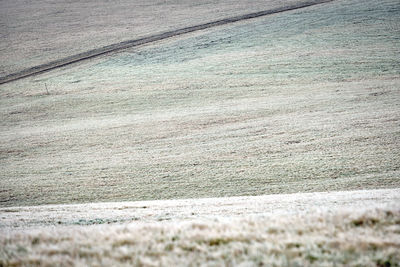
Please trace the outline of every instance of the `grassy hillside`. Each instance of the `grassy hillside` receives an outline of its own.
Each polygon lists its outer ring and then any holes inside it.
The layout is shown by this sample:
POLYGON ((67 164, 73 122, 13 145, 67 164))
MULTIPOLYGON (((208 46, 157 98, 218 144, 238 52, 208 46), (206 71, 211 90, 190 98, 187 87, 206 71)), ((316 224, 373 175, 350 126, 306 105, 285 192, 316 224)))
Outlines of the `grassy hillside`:
POLYGON ((346 0, 274 15, 201 32, 108 56, 82 64, 0 86, 0 206, 108 201, 232 196, 298 192, 399 187, 400 122, 399 3, 393 0, 375 1, 346 0))
POLYGON ((322 0, 287 0, 283 1, 247 0, 220 0, 206 1, 164 0, 122 0, 111 2, 104 0, 93 0, 81 1, 77 0, 63 1, 45 1, 1 0, 0 5, 0 32, 1 36, 0 49, 0 77, 27 68, 93 49, 123 41, 140 38, 158 33, 177 29, 237 15, 275 8, 302 2, 318 2, 322 0))
MULTIPOLYGON (((400 3, 396 0, 336 0, 320 5, 217 27, 110 54, 28 78, 0 85, 0 266, 97 266, 201 266, 400 266, 400 50, 400 3)), ((114 1, 111 7, 108 1, 36 1, 30 2, 2 0, 0 4, 0 75, 99 46, 230 16, 293 3, 298 1, 212 1, 196 4, 192 1, 114 1)))

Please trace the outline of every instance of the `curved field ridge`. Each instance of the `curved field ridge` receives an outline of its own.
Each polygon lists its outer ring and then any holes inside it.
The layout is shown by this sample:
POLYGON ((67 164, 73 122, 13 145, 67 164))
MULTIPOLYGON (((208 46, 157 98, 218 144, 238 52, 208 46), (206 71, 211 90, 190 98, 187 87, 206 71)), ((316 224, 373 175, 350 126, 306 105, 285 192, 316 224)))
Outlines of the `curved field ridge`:
POLYGON ((52 205, 17 207, 0 208, 0 214, 2 218, 0 225, 0 233, 6 229, 29 229, 38 227, 99 224, 139 222, 176 221, 198 219, 233 218, 247 216, 271 216, 310 213, 314 210, 325 211, 332 211, 338 209, 351 209, 356 210, 365 207, 383 207, 397 205, 400 201, 400 188, 394 189, 383 189, 348 191, 303 193, 249 196, 213 198, 200 198, 188 199, 116 202, 57 205, 52 205))
POLYGON ((128 202, 76 205, 59 205, 0 209, 1 217, 14 217, 14 224, 0 229, 0 265, 5 266, 52 266, 56 265, 69 266, 189 266, 237 266, 399 266, 400 228, 399 189, 271 195, 267 196, 135 202, 128 202), (117 219, 119 211, 137 219, 127 223, 115 223, 106 220, 103 216, 107 214, 117 219), (30 228, 21 229, 17 226, 27 219, 30 228), (74 225, 66 225, 64 219, 75 219, 74 225), (59 222, 50 223, 57 215, 59 222), (42 224, 34 226, 36 220, 40 220, 42 224))
POLYGON ((137 46, 151 43, 165 39, 181 35, 214 27, 236 22, 273 14, 304 8, 333 1, 334 0, 323 0, 318 2, 310 1, 272 9, 223 19, 180 29, 166 32, 138 39, 125 41, 105 46, 67 57, 29 68, 0 77, 0 84, 3 84, 20 79, 35 75, 68 65, 110 53, 137 46))

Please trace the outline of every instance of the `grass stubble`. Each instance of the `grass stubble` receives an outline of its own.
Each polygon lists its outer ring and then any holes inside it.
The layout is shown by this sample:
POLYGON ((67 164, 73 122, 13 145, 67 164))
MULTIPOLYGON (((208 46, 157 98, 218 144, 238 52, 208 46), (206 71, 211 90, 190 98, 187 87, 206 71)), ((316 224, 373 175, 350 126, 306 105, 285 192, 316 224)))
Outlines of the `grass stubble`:
POLYGON ((400 262, 399 252, 400 248, 400 209, 396 208, 363 208, 356 211, 343 209, 330 212, 318 212, 271 216, 223 218, 189 220, 89 226, 72 226, 14 231, 0 236, 0 263, 4 266, 52 266, 56 265, 67 266, 103 266, 107 265, 120 266, 169 266, 173 265, 184 266, 258 266, 262 265, 275 266, 399 266, 400 262))

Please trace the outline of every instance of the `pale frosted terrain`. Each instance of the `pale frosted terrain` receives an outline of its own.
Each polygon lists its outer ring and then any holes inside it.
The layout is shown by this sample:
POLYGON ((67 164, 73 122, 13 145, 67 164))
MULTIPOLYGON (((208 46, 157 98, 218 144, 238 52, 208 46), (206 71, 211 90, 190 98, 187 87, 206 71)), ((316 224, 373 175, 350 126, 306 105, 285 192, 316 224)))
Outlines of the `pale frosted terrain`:
POLYGON ((256 266, 264 264, 272 266, 398 266, 400 262, 400 189, 295 194, 263 196, 135 202, 105 203, 78 205, 60 205, 6 208, 0 209, 2 224, 0 228, 0 263, 4 265, 77 265, 128 266, 133 264, 139 266, 188 266, 192 265, 217 266, 225 265, 256 266))
MULTIPOLYGON (((397 0, 342 0, 214 28, 112 54, 0 86, 0 265, 146 265, 230 265, 257 266, 261 264, 281 266, 400 266, 400 233, 399 189, 400 181, 400 5, 397 0)), ((91 20, 100 16, 106 2, 99 2, 98 9, 89 1, 86 8, 49 15, 64 6, 61 2, 32 1, 42 8, 37 17, 20 15, 30 9, 17 1, 13 8, 9 0, 0 2, 0 12, 19 13, 12 24, 3 21, 12 19, 1 14, 2 49, 0 62, 11 71, 57 57, 65 52, 74 53, 91 47, 181 26, 227 15, 256 11, 271 1, 239 2, 208 2, 199 6, 197 12, 189 0, 172 11, 179 2, 146 2, 139 16, 124 21, 116 18, 130 18, 132 10, 121 8, 127 2, 119 1, 110 9, 109 26, 91 20), (44 25, 59 18, 54 26, 66 30, 56 37, 52 27, 35 27, 30 18, 44 25), (70 24, 74 19, 79 20, 89 9, 94 13, 84 24, 70 24), (31 49, 35 42, 25 35, 26 30, 38 35, 38 50, 31 49), (11 45, 20 36, 25 43, 11 45), (168 13, 168 24, 161 18, 168 13)), ((74 8, 74 1, 65 9, 74 8)))
POLYGON ((354 210, 370 207, 378 208, 393 207, 399 208, 400 198, 400 189, 378 189, 372 190, 333 192, 301 193, 273 195, 236 197, 170 200, 159 200, 145 201, 96 203, 65 205, 53 205, 35 206, 0 208, 1 217, 0 228, 2 232, 10 230, 30 229, 39 227, 60 225, 64 226, 73 225, 83 225, 115 223, 170 221, 179 221, 201 219, 209 220, 226 218, 228 220, 235 217, 268 216, 284 216, 309 213, 313 211, 328 212, 341 209, 354 210))
POLYGON ((105 0, 71 1, 46 1, 2 0, 0 4, 0 77, 23 69, 82 52, 119 42, 148 36, 153 34, 195 25, 227 17, 265 10, 301 2, 317 2, 321 0, 287 0, 283 1, 259 0, 224 0, 202 1, 170 0, 122 0, 110 2, 105 0))
POLYGON ((3 206, 159 199, 236 196, 313 191, 389 188, 399 186, 400 90, 400 72, 399 5, 397 1, 349 1, 339 1, 217 28, 104 57, 87 63, 0 86, 0 199, 3 206))

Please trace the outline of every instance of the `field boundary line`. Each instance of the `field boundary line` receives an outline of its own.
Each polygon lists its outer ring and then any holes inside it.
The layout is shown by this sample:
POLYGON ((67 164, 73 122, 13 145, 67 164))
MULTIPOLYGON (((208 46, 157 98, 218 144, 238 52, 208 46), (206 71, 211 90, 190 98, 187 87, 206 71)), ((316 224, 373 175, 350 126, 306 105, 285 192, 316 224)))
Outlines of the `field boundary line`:
POLYGON ((147 44, 193 32, 237 22, 274 14, 308 7, 334 1, 335 0, 324 0, 317 2, 313 1, 309 1, 288 6, 271 9, 232 17, 192 26, 157 34, 142 38, 124 41, 94 49, 74 55, 70 56, 32 67, 0 77, 0 84, 3 84, 36 75, 79 62, 90 59, 107 54, 123 50, 141 45, 147 44))

